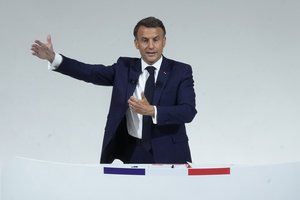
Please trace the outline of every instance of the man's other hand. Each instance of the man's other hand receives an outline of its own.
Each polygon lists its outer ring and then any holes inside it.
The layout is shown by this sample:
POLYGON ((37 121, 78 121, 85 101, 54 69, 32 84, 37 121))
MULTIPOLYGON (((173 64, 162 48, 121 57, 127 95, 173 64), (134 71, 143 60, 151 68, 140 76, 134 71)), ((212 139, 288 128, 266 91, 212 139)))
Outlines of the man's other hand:
POLYGON ((140 100, 132 96, 129 98, 128 102, 130 109, 131 109, 137 113, 143 115, 154 116, 155 112, 155 110, 153 106, 149 104, 149 103, 144 94, 143 92, 142 94, 142 99, 140 100))

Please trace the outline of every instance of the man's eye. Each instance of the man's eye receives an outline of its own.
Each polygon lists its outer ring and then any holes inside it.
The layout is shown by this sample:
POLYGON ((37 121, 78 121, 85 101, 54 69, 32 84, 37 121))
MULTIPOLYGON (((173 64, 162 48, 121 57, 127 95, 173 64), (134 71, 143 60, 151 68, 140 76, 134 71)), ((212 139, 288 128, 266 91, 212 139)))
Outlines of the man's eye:
POLYGON ((160 39, 161 38, 157 37, 153 39, 155 42, 159 41, 160 39))

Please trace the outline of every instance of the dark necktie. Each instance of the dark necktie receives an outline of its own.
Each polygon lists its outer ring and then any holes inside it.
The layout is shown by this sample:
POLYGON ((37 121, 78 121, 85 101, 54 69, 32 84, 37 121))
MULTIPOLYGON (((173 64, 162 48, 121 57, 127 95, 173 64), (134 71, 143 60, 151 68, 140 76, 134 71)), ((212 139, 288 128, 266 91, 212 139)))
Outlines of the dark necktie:
MULTIPOLYGON (((155 83, 154 72, 156 68, 152 66, 150 66, 146 67, 146 69, 149 73, 150 74, 146 82, 145 87, 144 94, 149 103, 152 104, 153 96, 155 88, 155 83)), ((146 149, 149 150, 151 149, 150 141, 151 137, 152 119, 152 117, 150 116, 145 116, 144 114, 143 118, 143 122, 142 139, 143 143, 146 149)))
POLYGON ((155 87, 155 83, 154 72, 156 68, 152 66, 148 66, 147 68, 146 66, 146 69, 149 73, 150 74, 146 82, 145 87, 144 93, 149 103, 151 104, 153 99, 153 95, 155 87))

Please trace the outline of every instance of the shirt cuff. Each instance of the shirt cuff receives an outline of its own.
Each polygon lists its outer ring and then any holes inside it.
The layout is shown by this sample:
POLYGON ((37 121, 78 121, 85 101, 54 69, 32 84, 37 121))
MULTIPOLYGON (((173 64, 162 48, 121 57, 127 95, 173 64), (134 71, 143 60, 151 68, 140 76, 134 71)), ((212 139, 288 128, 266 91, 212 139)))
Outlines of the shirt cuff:
POLYGON ((156 106, 152 106, 154 107, 154 116, 152 116, 152 118, 153 124, 157 124, 157 110, 156 106))
POLYGON ((63 59, 61 55, 55 52, 55 56, 53 61, 52 63, 48 62, 48 69, 51 70, 55 70, 59 67, 62 62, 63 59))

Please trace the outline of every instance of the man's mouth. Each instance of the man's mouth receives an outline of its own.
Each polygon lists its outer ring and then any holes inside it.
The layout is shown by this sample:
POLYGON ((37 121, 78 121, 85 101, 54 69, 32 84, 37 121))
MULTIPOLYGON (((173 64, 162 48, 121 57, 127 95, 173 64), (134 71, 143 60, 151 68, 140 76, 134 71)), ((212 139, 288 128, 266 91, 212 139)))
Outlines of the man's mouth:
POLYGON ((147 52, 146 54, 150 56, 153 56, 157 53, 155 52, 147 52))

